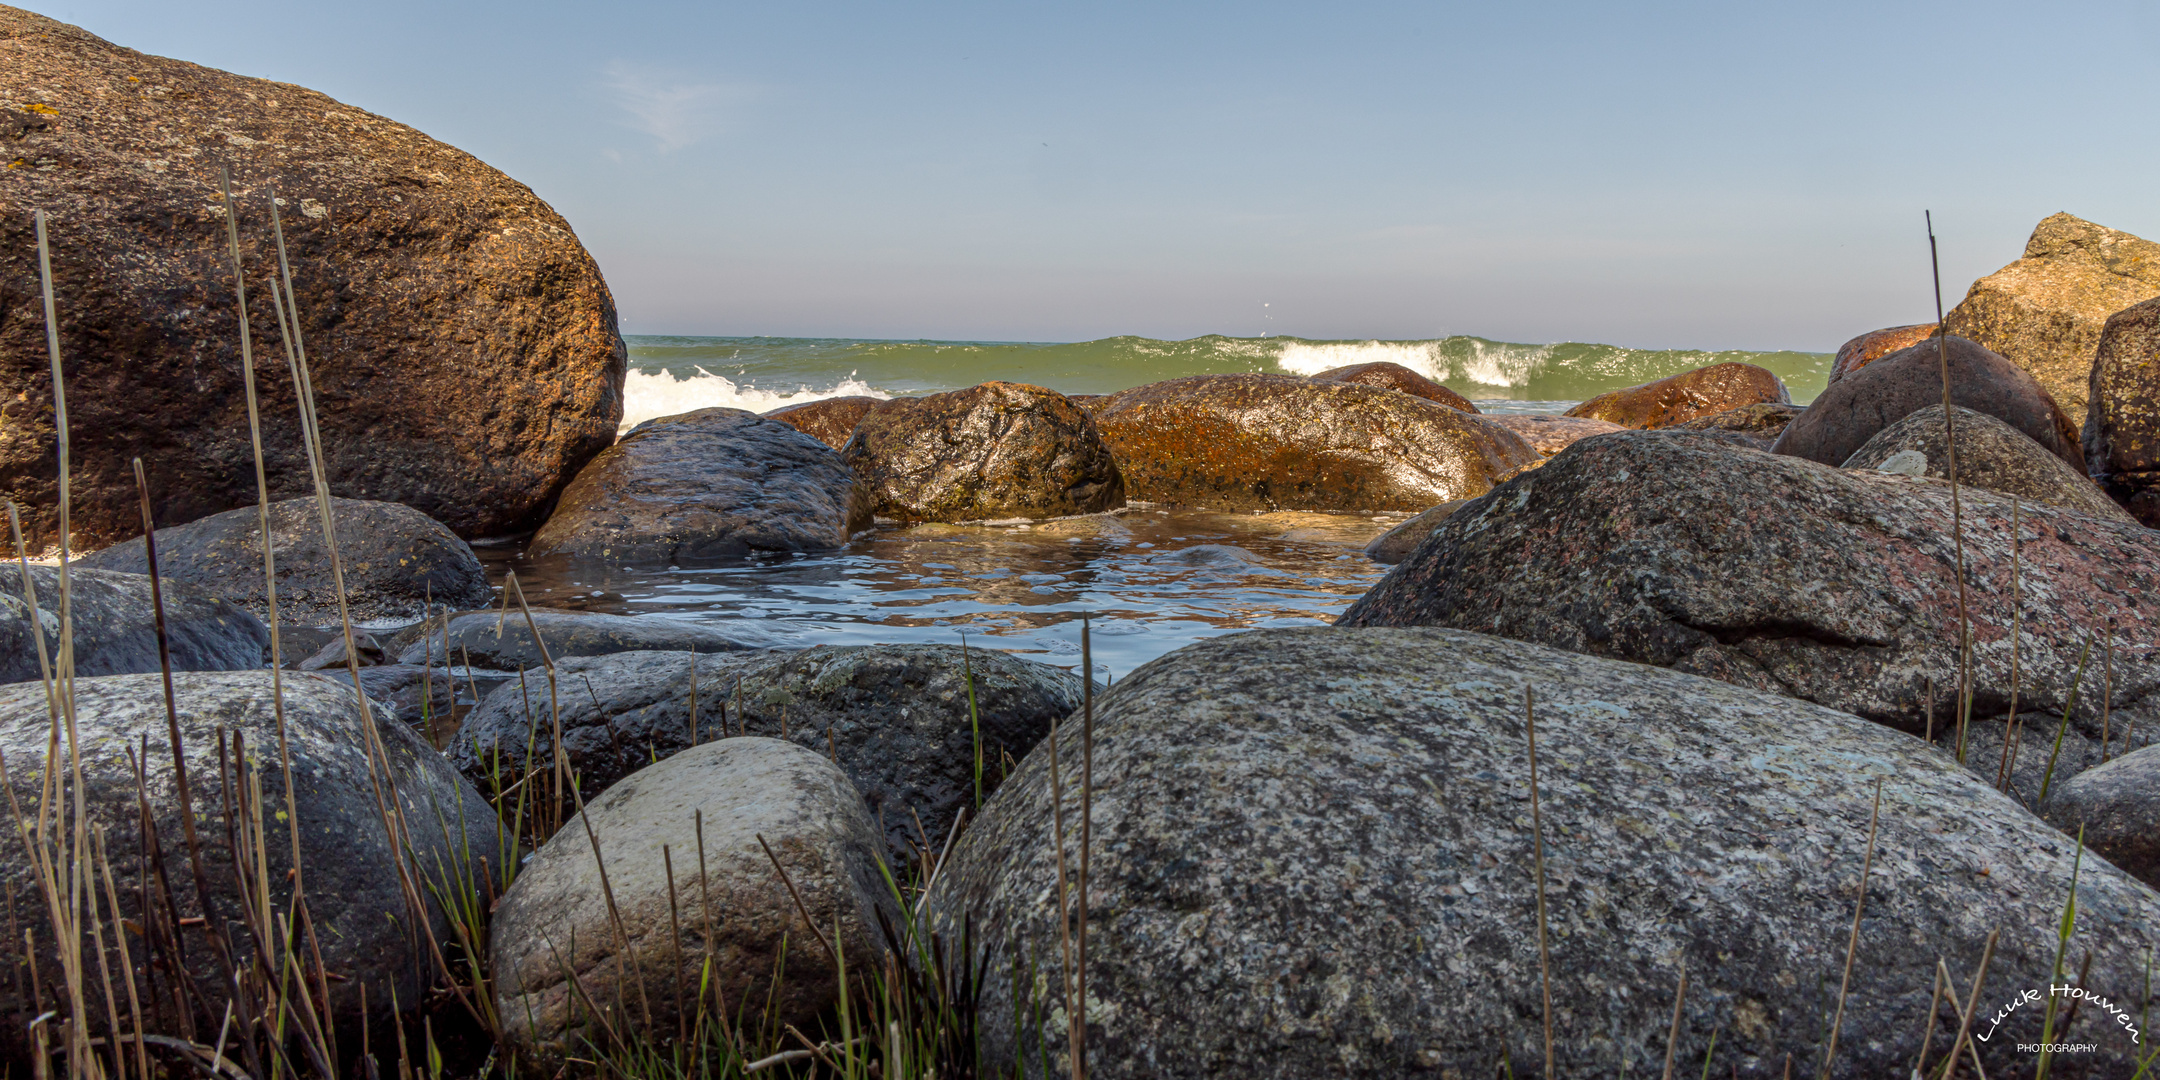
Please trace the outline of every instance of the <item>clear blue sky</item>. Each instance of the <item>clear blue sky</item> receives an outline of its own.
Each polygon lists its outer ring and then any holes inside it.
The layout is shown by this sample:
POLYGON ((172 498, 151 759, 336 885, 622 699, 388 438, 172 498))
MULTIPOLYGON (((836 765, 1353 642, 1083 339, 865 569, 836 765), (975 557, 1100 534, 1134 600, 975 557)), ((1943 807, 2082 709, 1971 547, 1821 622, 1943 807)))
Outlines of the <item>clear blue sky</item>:
POLYGON ((606 271, 628 332, 1075 340, 1124 333, 1416 338, 1463 332, 1516 341, 1592 340, 1642 346, 1828 349, 1861 330, 1931 317, 1921 209, 1935 210, 1949 295, 2017 255, 2034 222, 2057 209, 2160 239, 2160 3, 1094 3, 1090 4, 792 3, 192 0, 35 0, 33 8, 137 49, 308 86, 454 143, 528 184, 568 218, 606 271))

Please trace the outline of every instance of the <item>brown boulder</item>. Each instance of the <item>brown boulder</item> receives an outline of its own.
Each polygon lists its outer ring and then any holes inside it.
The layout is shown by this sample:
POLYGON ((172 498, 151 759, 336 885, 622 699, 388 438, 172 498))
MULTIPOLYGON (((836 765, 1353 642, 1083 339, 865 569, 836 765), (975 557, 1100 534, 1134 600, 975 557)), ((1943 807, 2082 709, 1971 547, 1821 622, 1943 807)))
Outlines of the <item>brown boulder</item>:
POLYGON ((1516 433, 1541 455, 1548 457, 1559 452, 1577 440, 1594 435, 1629 429, 1609 421, 1580 417, 1533 414, 1491 414, 1489 420, 1516 433))
POLYGON ((1690 420, 1673 426, 1677 429, 1727 433, 1746 437, 1760 449, 1767 449, 1795 417, 1805 411, 1804 407, 1773 403, 1760 403, 1690 420))
POLYGON ((1757 403, 1790 404, 1790 395, 1779 377, 1766 369, 1745 363, 1729 362, 1704 367, 1654 381, 1601 394, 1567 411, 1566 416, 1600 419, 1636 429, 1655 429, 1757 403))
POLYGON ((757 551, 821 550, 843 546, 853 533, 871 525, 870 497, 830 447, 780 421, 735 409, 716 407, 645 421, 587 465, 565 492, 555 512, 529 543, 529 556, 559 554, 622 561, 670 562, 685 559, 735 558, 757 551))
POLYGON ((1995 353, 1954 334, 1946 339, 1934 338, 1880 359, 1832 384, 1785 428, 1771 448, 1772 453, 1795 456, 1830 465, 1842 465, 1879 431, 1916 411, 1943 402, 1942 354, 1946 354, 1955 404, 2003 420, 2079 470, 2083 465, 2074 430, 2064 412, 2032 376, 1995 353))
POLYGON ((2160 297, 2117 312, 2105 324, 2090 373, 2090 401, 2081 447, 2091 474, 2142 523, 2160 527, 2160 297))
POLYGON ((1929 339, 1938 327, 1936 323, 1909 325, 1876 330, 1858 336, 1844 343, 1837 351, 1827 381, 1832 383, 1878 359, 1929 339))
MULTIPOLYGON (((2133 519, 2084 474, 2019 431, 1993 417, 1960 407, 1956 409, 1957 476, 1961 484, 2017 496, 2027 504, 2042 503, 2118 522, 2133 523, 2133 519)), ((1949 459, 1944 412, 1938 404, 1915 412, 1882 429, 1842 465, 1849 469, 1880 469, 1896 454, 1917 452, 1926 462, 1920 474, 1947 480, 1949 459)))
POLYGON ((1096 420, 1126 476, 1131 497, 1157 502, 1229 510, 1422 511, 1438 503, 1483 494, 1500 474, 1542 458, 1516 434, 1490 420, 1423 399, 1374 387, 1265 374, 1229 374, 1185 377, 1127 390, 1096 413, 1096 420))
POLYGON ((567 222, 524 186, 465 153, 311 90, 142 54, 21 9, 0 7, 8 96, 52 110, 10 146, 9 197, 0 217, 0 399, 9 402, 0 436, 1 493, 24 505, 32 547, 56 542, 53 409, 31 211, 47 211, 73 438, 73 523, 79 546, 94 547, 140 531, 129 459, 141 455, 157 484, 159 521, 186 522, 256 501, 218 165, 230 163, 239 212, 273 498, 310 491, 292 391, 264 283, 276 264, 268 214, 272 187, 280 198, 333 488, 346 497, 406 503, 468 537, 508 534, 535 523, 581 464, 612 442, 620 414, 625 356, 610 292, 567 222))
POLYGON ((906 521, 961 521, 1020 517, 1045 518, 1097 513, 1124 505, 1125 483, 1091 416, 1059 393, 1041 387, 1009 382, 989 382, 959 391, 890 401, 861 418, 840 458, 860 476, 871 493, 877 513, 906 521))
POLYGON ((788 424, 836 449, 844 445, 863 416, 887 400, 868 396, 844 396, 786 406, 761 414, 788 424))
POLYGON ((1376 386, 1393 389, 1438 402, 1461 411, 1475 414, 1480 412, 1472 402, 1447 387, 1404 366, 1388 362, 1372 362, 1325 370, 1309 377, 1316 380, 1376 386))
POLYGON ((2090 369, 2104 325, 2113 313, 2160 295, 2160 244, 2090 222, 2059 212, 2038 223, 2021 258, 1973 284, 1963 301, 1945 317, 1945 329, 1993 350, 2032 375, 2074 418, 2086 415, 2090 369))

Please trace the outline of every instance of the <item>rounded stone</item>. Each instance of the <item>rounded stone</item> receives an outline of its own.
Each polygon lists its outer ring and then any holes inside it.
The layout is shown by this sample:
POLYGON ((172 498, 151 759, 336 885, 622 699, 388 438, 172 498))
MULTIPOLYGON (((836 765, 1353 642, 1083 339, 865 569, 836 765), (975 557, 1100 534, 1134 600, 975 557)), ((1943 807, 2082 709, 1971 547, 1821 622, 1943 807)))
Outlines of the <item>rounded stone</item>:
POLYGON ((863 416, 840 454, 870 489, 878 514, 907 522, 1045 518, 1098 513, 1124 505, 1126 484, 1091 415, 1057 392, 1020 383, 988 382, 967 389, 887 402, 863 416))
MULTIPOLYGON (((2019 497, 2027 504, 2043 503, 2109 520, 2134 523, 2132 518, 2083 473, 2014 428, 1988 415, 1957 407, 1955 435, 1959 483, 2019 497)), ((1882 429, 1842 464, 1844 468, 1861 468, 1948 479, 1949 444, 1943 409, 1937 404, 1917 411, 1882 429), (1895 461, 1917 455, 1920 468, 1890 468, 1895 461)))
POLYGON ((1475 414, 1480 412, 1471 401, 1445 386, 1402 365, 1381 361, 1339 367, 1322 371, 1309 377, 1315 380, 1384 387, 1438 402, 1460 411, 1475 414))
POLYGON ((1784 384, 1774 373, 1755 365, 1727 361, 1646 383, 1601 394, 1570 409, 1566 416, 1599 419, 1635 429, 1656 429, 1758 403, 1790 404, 1790 396, 1784 384))
POLYGON ((1928 340, 1940 328, 1937 323, 1907 325, 1876 330, 1855 337, 1839 346, 1826 382, 1832 383, 1882 357, 1928 340))
POLYGON ((762 415, 788 424, 836 449, 842 448, 863 416, 888 400, 869 396, 844 396, 790 405, 768 411, 762 415))
MULTIPOLYGON (((75 670, 82 677, 159 671, 161 667, 151 586, 148 576, 87 568, 77 564, 70 567, 70 604, 75 670)), ((175 671, 238 671, 262 667, 269 642, 268 628, 247 610, 191 585, 166 580, 160 583, 171 665, 175 671)), ((0 684, 42 680, 20 566, 0 563, 0 684)), ((37 602, 35 620, 45 640, 48 665, 57 662, 59 651, 59 568, 33 565, 28 572, 37 602)))

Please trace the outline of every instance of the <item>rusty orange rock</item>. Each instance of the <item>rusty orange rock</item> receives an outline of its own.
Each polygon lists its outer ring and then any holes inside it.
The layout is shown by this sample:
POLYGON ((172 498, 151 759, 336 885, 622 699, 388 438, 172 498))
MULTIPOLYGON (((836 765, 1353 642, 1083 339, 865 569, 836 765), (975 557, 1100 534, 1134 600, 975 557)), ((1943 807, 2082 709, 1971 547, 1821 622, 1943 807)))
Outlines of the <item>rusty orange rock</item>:
POLYGON ((2093 477, 2143 524, 2160 527, 2160 297, 2117 312, 2106 322, 2089 378, 2091 401, 2083 436, 2083 452, 2093 477))
POLYGON ((1908 325, 1875 330, 1855 337, 1845 343, 1838 349, 1827 381, 1833 383, 1848 374, 1882 357, 1919 343, 1929 338, 1941 324, 1930 323, 1908 325))
POLYGON ((844 445, 863 416, 887 400, 868 396, 845 396, 786 406, 761 414, 788 424, 836 449, 844 445))
POLYGON ((1326 370, 1311 376, 1315 380, 1384 387, 1438 402, 1460 411, 1476 414, 1480 412, 1472 402, 1445 386, 1401 365, 1383 361, 1352 365, 1326 370))
POLYGON ((1569 410, 1565 415, 1603 420, 1631 428, 1655 429, 1757 403, 1790 404, 1789 392, 1780 379, 1767 369, 1745 363, 1729 362, 1696 369, 1659 380, 1602 394, 1569 410))

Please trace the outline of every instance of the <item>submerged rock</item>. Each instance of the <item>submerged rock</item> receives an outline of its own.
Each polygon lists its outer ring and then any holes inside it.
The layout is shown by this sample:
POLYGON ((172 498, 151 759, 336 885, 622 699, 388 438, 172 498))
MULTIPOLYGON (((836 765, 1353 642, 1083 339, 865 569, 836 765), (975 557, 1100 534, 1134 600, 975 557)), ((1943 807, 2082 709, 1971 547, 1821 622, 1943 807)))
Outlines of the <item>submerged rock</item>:
POLYGON ((1777 403, 1760 403, 1697 418, 1672 426, 1679 430, 1717 432, 1745 436, 1761 449, 1767 449, 1796 416, 1805 411, 1803 407, 1777 403))
MULTIPOLYGON (((1930 684, 1941 698, 1959 681, 1959 597, 1951 494, 1946 483, 1834 468, 1718 443, 1697 433, 1658 432, 1608 436, 1584 442, 1445 519, 1427 542, 1346 610, 1340 626, 1449 626, 1699 674, 1823 704, 1914 732, 1923 731, 1930 684)), ((2021 510, 2019 707, 2061 715, 2087 638, 2118 620, 2111 680, 2114 724, 2133 714, 2139 726, 2160 722, 2160 532, 2049 506, 2030 505, 2021 510)), ((1973 645, 1974 716, 1998 715, 2008 707, 2012 683, 2011 500, 1974 487, 1962 493, 1962 548, 1973 645)), ((2092 736, 2100 733, 2098 668, 2086 671, 2073 722, 2092 736)))
POLYGON ((1577 417, 1530 414, 1494 414, 1489 420, 1516 433, 1541 455, 1550 457, 1583 438, 1615 431, 1630 430, 1624 426, 1604 420, 1577 417))
POLYGON ((2021 258, 1973 284, 1966 296, 1944 319, 1947 331, 1986 346, 2028 373, 2075 418, 2086 415, 2091 368, 2104 325, 2114 313, 2160 295, 2160 244, 2058 212, 2036 225, 2021 258))
POLYGON ((659 562, 740 557, 754 552, 827 550, 845 545, 852 534, 871 525, 871 498, 830 447, 782 422, 737 409, 715 407, 641 422, 579 472, 527 549, 532 557, 559 554, 606 560, 659 562))
POLYGON ((1124 472, 1131 498, 1223 510, 1420 511, 1440 502, 1484 493, 1499 474, 1539 458, 1520 437, 1486 418, 1382 388, 1273 375, 1201 375, 1126 390, 1096 413, 1096 420, 1124 472))
POLYGON ((1806 410, 1792 420, 1773 445, 1770 452, 1840 466, 1881 430, 1929 405, 1941 406, 1943 395, 1942 354, 1946 354, 1954 404, 1997 418, 2016 429, 2077 469, 2083 469, 2074 426, 2051 397, 2032 377, 2001 357, 1968 340, 1954 336, 1941 343, 1935 338, 1882 358, 1829 386, 1806 410))
POLYGON ((960 521, 1017 518, 1047 518, 1098 513, 1124 505, 1125 483, 1090 414, 1054 391, 1019 383, 989 382, 965 390, 890 401, 862 418, 840 455, 870 490, 878 514, 906 521, 960 521))
POLYGON ((1402 562, 1451 514, 1469 504, 1472 500, 1454 500, 1432 508, 1405 521, 1373 540, 1364 549, 1365 554, 1376 562, 1391 565, 1402 562))
POLYGON ((720 626, 648 616, 633 617, 537 607, 529 612, 513 608, 506 616, 494 611, 459 614, 450 619, 446 633, 441 627, 406 644, 397 658, 401 664, 448 663, 490 670, 513 672, 540 666, 544 661, 541 644, 554 660, 641 650, 692 650, 708 654, 770 648, 782 643, 768 633, 735 623, 720 626), (533 628, 538 628, 540 643, 533 641, 533 628))
POLYGON ((2091 473, 2121 505, 2145 525, 2160 527, 2160 366, 2153 362, 2160 353, 2160 297, 2117 312, 2105 324, 2089 375, 2090 403, 2080 446, 2091 473))
MULTIPOLYGON (((1991 416, 1956 407, 1956 450, 1960 483, 2020 497, 2026 504, 2043 503, 2110 520, 2135 522, 2085 475, 2017 430, 1991 416)), ((1919 453, 1924 463, 1924 472, 1918 474, 1947 480, 1949 459, 1944 410, 1936 404, 1917 411, 1882 429, 1842 464, 1844 468, 1876 469, 1900 453, 1919 453)))
MULTIPOLYGON (((138 535, 141 521, 129 458, 143 456, 161 522, 187 522, 257 502, 218 165, 229 165, 243 251, 255 291, 275 264, 269 222, 272 188, 280 201, 332 489, 347 497, 407 504, 465 536, 503 536, 535 525, 579 465, 613 441, 621 410, 626 357, 608 287, 569 224, 525 185, 413 129, 299 86, 242 76, 128 49, 16 7, 0 8, 0 40, 11 42, 10 102, 50 110, 9 142, 11 208, 0 228, 0 292, 19 299, 40 294, 30 207, 47 208, 75 467, 71 526, 84 547, 138 535)), ((0 493, 21 504, 32 548, 53 544, 56 505, 50 370, 41 363, 46 332, 33 299, 0 322, 0 351, 19 360, 0 375, 0 396, 10 402, 9 437, 0 447, 0 493)), ((251 291, 263 435, 273 499, 311 491, 293 392, 265 292, 251 291)))
MULTIPOLYGON (((1717 1038, 1710 1073, 1777 1076, 1787 1054, 1813 1071, 1837 997, 1864 862, 1872 866, 1833 1077, 1904 1076, 1919 1051, 1938 958, 1969 980, 1996 929, 1988 986, 2045 986, 2077 845, 1916 739, 1808 703, 1640 665, 1620 664, 1455 630, 1262 630, 1202 641, 1140 667, 1099 700, 1094 732, 1088 936, 1089 1075, 1106 1080, 1187 1075, 1252 1078, 1490 1076, 1503 1058, 1529 1076, 1544 1057, 1534 825, 1541 826, 1558 1076, 1659 1075, 1682 972, 1688 981, 1677 1047, 1692 1062, 1717 1038), (1524 696, 1534 690, 1541 813, 1531 816, 1524 696), (1870 861, 1871 801, 1879 783, 1882 803, 1870 861)), ((934 925, 948 943, 968 927, 987 955, 980 1027, 990 1073, 1066 1053, 1051 753, 1041 745, 962 837, 929 898, 934 925)), ((2079 918, 2071 953, 2092 958, 2085 982, 2140 1010, 2148 950, 2160 945, 2160 893, 2089 857, 2078 871, 2079 918)), ((2095 1052, 2058 1059, 2089 1077, 2125 1075, 2139 1051, 2126 1035, 2082 1019, 2095 1052)), ((1994 1075, 2026 1065, 2042 1017, 2022 1009, 1978 1048, 1994 1075)), ((1081 740, 1060 739, 1067 881, 1079 867, 1081 740)), ((1942 1009, 1930 1037, 1938 1055, 1956 1035, 1957 1017, 1942 1009)))
POLYGON ((768 411, 762 415, 788 424, 836 449, 844 445, 863 416, 884 403, 887 399, 865 396, 843 396, 790 405, 768 411))
MULTIPOLYGON (((482 606, 492 597, 484 568, 469 546, 441 523, 406 505, 339 498, 331 500, 347 606, 354 622, 400 622, 419 620, 430 605, 482 606)), ((156 530, 160 580, 186 583, 239 604, 261 618, 268 618, 259 510, 252 506, 156 530)), ((313 496, 272 503, 269 510, 280 622, 337 625, 342 617, 330 554, 324 543, 318 502, 313 496)), ((147 573, 148 564, 140 535, 83 558, 81 566, 136 574, 147 573)))
POLYGON ((1315 380, 1375 386, 1392 389, 1444 404, 1459 411, 1476 414, 1480 412, 1471 401, 1447 387, 1404 366, 1388 362, 1372 362, 1328 369, 1309 377, 1315 380))
MULTIPOLYGON (((383 1026, 393 995, 409 1011, 424 999, 434 961, 407 904, 399 866, 402 857, 426 912, 425 931, 446 949, 453 937, 435 896, 452 888, 450 876, 501 872, 496 812, 429 746, 386 714, 364 715, 350 687, 311 674, 284 676, 282 716, 297 803, 288 805, 270 672, 176 673, 172 679, 193 811, 201 823, 202 869, 218 925, 232 925, 237 964, 253 964, 253 942, 244 931, 229 836, 220 822, 239 796, 229 786, 232 759, 258 770, 265 829, 264 864, 272 909, 290 911, 292 848, 285 822, 297 818, 301 864, 337 1032, 359 1032, 363 986, 372 1021, 383 1026), (377 797, 390 790, 404 822, 397 842, 386 832, 377 797)), ((80 679, 74 685, 86 808, 96 827, 110 830, 110 868, 122 918, 143 926, 142 896, 164 894, 155 874, 136 856, 139 796, 146 801, 180 918, 201 918, 175 783, 161 675, 134 674, 80 679), (138 753, 148 739, 147 786, 139 789, 130 752, 138 753)), ((42 686, 0 686, 0 743, 16 799, 31 806, 43 779, 49 720, 42 686)), ((35 929, 42 953, 37 958, 46 995, 64 983, 49 944, 55 941, 21 843, 0 846, 0 883, 24 929, 35 929)), ((14 1061, 26 1061, 25 1024, 50 1004, 32 1004, 28 979, 0 981, 0 1045, 14 1061)), ((185 930, 187 970, 197 987, 220 986, 220 963, 199 929, 185 930)), ((225 994, 215 994, 194 1013, 195 1031, 218 1031, 225 994)), ((116 962, 108 984, 122 1001, 130 999, 116 962)), ((148 1012, 153 986, 137 988, 148 1012)), ((135 971, 145 972, 145 954, 137 949, 135 971)), ((157 986, 171 987, 168 969, 157 986)))
POLYGON ((662 1040, 688 1022, 679 1004, 692 992, 726 1024, 740 1016, 751 1029, 766 1019, 811 1030, 841 992, 840 975, 826 949, 834 946, 849 965, 872 971, 886 948, 878 913, 900 925, 897 907, 878 867, 879 834, 849 780, 822 757, 776 739, 738 738, 703 745, 645 768, 589 803, 582 824, 570 824, 539 849, 501 900, 493 922, 491 964, 504 1040, 533 1076, 551 1076, 627 1025, 662 1040))
POLYGON ((1789 392, 1780 379, 1767 369, 1744 363, 1731 362, 1712 365, 1654 381, 1601 394, 1567 411, 1566 416, 1604 420, 1637 430, 1660 428, 1758 403, 1790 404, 1789 392))
POLYGON ((1940 324, 1931 323, 1900 326, 1872 331, 1847 341, 1837 351, 1826 382, 1832 383, 1883 357, 1929 340, 1938 329, 1940 324))
MULTIPOLYGON (((76 673, 82 677, 160 671, 151 583, 147 576, 86 568, 78 564, 70 568, 70 605, 76 673)), ((188 584, 163 580, 161 585, 172 668, 177 671, 235 671, 262 667, 269 640, 268 628, 246 610, 188 584)), ((0 684, 43 680, 19 565, 0 563, 0 684)), ((57 663, 60 631, 58 567, 32 566, 29 571, 37 602, 36 623, 41 627, 49 663, 57 663)))

